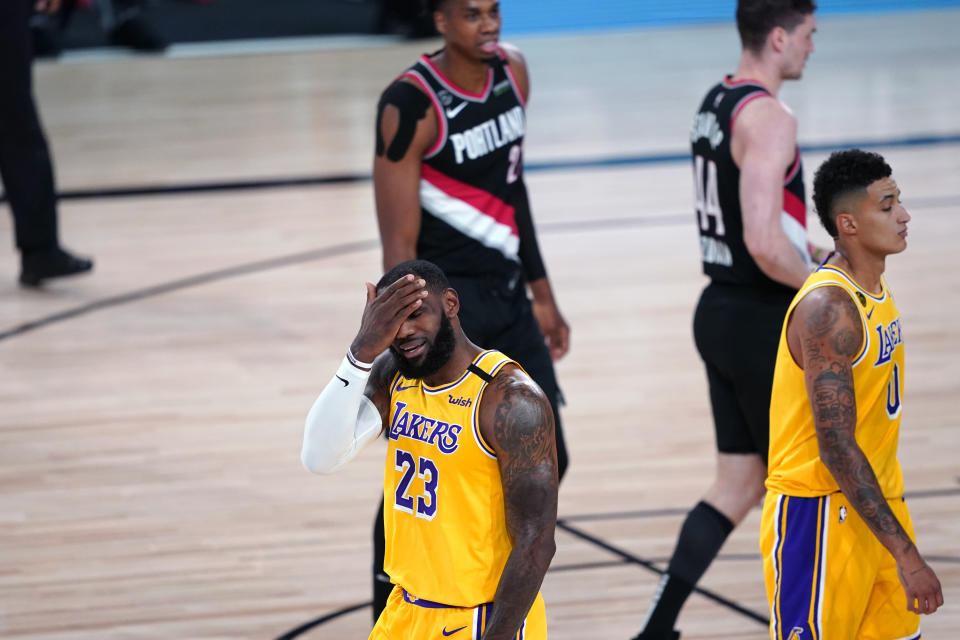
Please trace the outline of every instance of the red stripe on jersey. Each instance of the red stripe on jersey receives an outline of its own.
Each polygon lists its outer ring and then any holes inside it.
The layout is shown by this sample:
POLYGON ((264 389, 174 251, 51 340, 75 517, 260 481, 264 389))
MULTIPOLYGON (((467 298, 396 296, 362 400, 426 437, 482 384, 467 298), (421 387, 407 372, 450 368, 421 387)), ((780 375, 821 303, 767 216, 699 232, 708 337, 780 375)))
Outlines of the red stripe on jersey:
POLYGON ((725 86, 730 87, 735 87, 744 85, 751 84, 757 85, 761 87, 763 86, 760 82, 752 79, 743 79, 735 81, 731 80, 729 76, 725 76, 722 82, 725 86))
POLYGON ((800 154, 799 147, 796 147, 795 155, 795 159, 793 164, 787 172, 786 176, 784 179, 784 185, 789 184, 794 178, 799 170, 801 163, 801 159, 800 154))
POLYGON ((770 94, 764 91, 758 91, 755 93, 749 94, 740 101, 736 106, 731 116, 729 125, 730 135, 732 136, 734 129, 735 120, 743 108, 749 103, 758 98, 768 97, 772 97, 770 94))
POLYGON ((806 207, 804 202, 793 193, 784 188, 783 191, 783 210, 800 223, 805 229, 806 225, 806 207))
POLYGON ((448 79, 442 72, 430 59, 426 54, 422 54, 421 59, 434 74, 437 79, 449 90, 455 94, 469 99, 485 101, 492 85, 493 73, 493 69, 488 69, 488 75, 484 89, 479 93, 472 93, 461 88, 448 79))
POLYGON ((442 108, 433 91, 425 80, 421 78, 419 74, 413 71, 407 71, 401 76, 411 78, 421 87, 432 102, 437 120, 438 126, 438 131, 435 143, 424 153, 423 157, 427 158, 435 155, 446 142, 447 136, 447 123, 442 108))
POLYGON ((515 209, 495 196, 474 186, 459 181, 438 171, 426 164, 422 164, 421 173, 422 178, 451 197, 464 202, 498 222, 509 227, 512 235, 519 236, 515 218, 515 209))
POLYGON ((512 69, 510 61, 503 49, 498 47, 497 49, 499 56, 504 62, 504 68, 513 88, 514 93, 521 104, 525 109, 526 106, 526 101, 520 90, 518 82, 512 69))

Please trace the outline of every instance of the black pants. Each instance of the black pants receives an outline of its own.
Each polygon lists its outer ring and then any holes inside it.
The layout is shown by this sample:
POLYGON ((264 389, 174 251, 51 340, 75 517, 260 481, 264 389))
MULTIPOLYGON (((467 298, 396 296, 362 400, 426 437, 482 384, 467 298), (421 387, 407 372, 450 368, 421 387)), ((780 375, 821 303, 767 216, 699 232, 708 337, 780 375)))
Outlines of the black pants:
POLYGON ((16 245, 22 252, 51 249, 58 245, 56 202, 52 164, 48 146, 41 127, 32 92, 32 38, 28 25, 34 0, 0 0, 0 175, 13 214, 16 245))
MULTIPOLYGON (((547 395, 554 412, 559 475, 562 479, 568 464, 568 458, 558 409, 562 399, 551 357, 527 296, 525 282, 515 280, 512 288, 506 281, 477 278, 449 277, 451 285, 458 292, 461 306, 459 316, 462 328, 469 339, 482 348, 499 350, 519 363, 547 395)), ((384 550, 383 505, 382 500, 374 528, 374 549, 373 616, 375 622, 384 607, 393 586, 383 571, 384 550)))
POLYGON ((497 349, 518 362, 541 388, 550 402, 554 412, 559 476, 564 475, 568 462, 567 453, 563 437, 559 406, 562 400, 552 360, 526 294, 525 284, 522 279, 511 289, 506 282, 470 278, 450 277, 451 286, 458 292, 461 306, 459 317, 464 332, 471 341, 485 349, 497 349))

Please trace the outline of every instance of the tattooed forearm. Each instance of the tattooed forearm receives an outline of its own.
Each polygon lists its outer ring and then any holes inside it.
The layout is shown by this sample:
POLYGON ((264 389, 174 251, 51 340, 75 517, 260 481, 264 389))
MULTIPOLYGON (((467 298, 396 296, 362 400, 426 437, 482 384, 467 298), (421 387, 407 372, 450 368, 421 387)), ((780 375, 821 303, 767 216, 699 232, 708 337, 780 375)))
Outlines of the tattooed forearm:
POLYGON ((796 306, 796 312, 803 320, 793 325, 795 344, 801 346, 802 362, 819 448, 819 457, 835 479, 840 489, 880 542, 896 557, 911 550, 913 543, 891 510, 872 467, 856 440, 857 409, 852 362, 865 340, 863 320, 854 301, 848 293, 839 287, 827 286, 812 292, 796 306))
POLYGON ((893 553, 907 553, 914 547, 913 542, 893 513, 886 499, 882 494, 875 472, 861 449, 851 434, 844 432, 842 436, 825 434, 820 439, 821 458, 836 480, 841 490, 880 541, 893 553))
POLYGON ((493 610, 482 638, 488 640, 513 638, 535 599, 555 549, 554 534, 556 519, 558 482, 552 409, 540 390, 526 381, 510 376, 498 376, 494 383, 499 400, 493 415, 493 432, 499 462, 504 493, 506 522, 514 546, 504 568, 495 597, 493 610))
POLYGON ((913 543, 891 510, 881 490, 875 473, 855 438, 856 410, 852 374, 849 364, 835 362, 816 378, 813 385, 812 401, 821 459, 836 480, 841 490, 874 533, 885 545, 896 544, 904 554, 912 548, 913 543))

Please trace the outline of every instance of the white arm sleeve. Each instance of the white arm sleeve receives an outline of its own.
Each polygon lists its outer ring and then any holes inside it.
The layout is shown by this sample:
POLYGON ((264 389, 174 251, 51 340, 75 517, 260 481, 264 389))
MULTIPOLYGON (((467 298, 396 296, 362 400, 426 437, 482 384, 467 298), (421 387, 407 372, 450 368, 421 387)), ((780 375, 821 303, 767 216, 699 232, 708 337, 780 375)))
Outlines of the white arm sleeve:
POLYGON ((301 456, 304 466, 313 473, 330 473, 349 461, 365 446, 375 439, 382 429, 382 418, 374 403, 363 394, 370 374, 351 365, 345 357, 336 374, 315 401, 306 419, 301 456))

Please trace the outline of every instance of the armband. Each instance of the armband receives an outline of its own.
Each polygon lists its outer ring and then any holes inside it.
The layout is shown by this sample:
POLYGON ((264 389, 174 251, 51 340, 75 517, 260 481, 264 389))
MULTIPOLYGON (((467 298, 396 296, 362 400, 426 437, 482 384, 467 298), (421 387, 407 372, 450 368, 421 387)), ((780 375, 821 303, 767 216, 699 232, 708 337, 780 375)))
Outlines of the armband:
POLYGON ((430 105, 430 100, 424 92, 407 82, 399 80, 393 83, 383 92, 378 103, 376 127, 376 156, 383 156, 385 152, 388 161, 397 162, 404 158, 413 140, 418 121, 424 118, 430 105), (387 147, 382 132, 382 121, 385 108, 388 104, 394 105, 399 111, 398 127, 393 139, 387 147))

